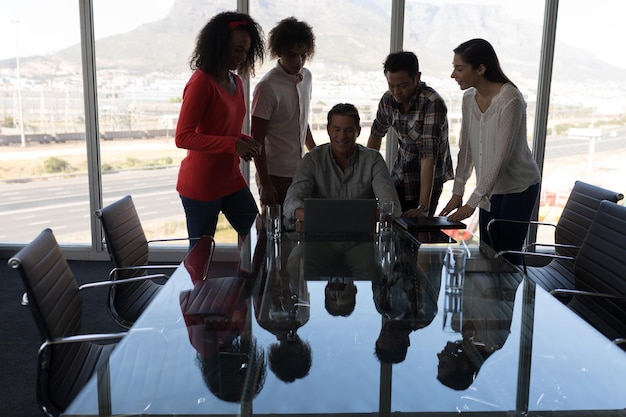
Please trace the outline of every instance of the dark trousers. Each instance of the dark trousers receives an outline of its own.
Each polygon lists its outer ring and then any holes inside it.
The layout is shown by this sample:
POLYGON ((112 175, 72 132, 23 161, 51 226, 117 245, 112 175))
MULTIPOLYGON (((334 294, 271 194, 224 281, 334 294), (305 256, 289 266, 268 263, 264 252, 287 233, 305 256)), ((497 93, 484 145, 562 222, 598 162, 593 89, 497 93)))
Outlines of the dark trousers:
MULTIPOLYGON (((415 208, 419 205, 419 197, 410 200, 406 200, 405 197, 404 187, 401 183, 400 185, 396 185, 396 189, 399 199, 401 203, 401 208, 402 212, 415 208)), ((428 216, 434 216, 436 212, 439 199, 442 193, 443 187, 443 183, 434 183, 431 195, 429 206, 428 216)))
MULTIPOLYGON (((277 199, 276 204, 280 204, 282 206, 286 197, 287 191, 292 182, 292 178, 288 177, 282 177, 271 175, 269 175, 270 181, 276 190, 277 192, 277 199)), ((261 184, 257 173, 256 178, 257 184, 261 184)), ((261 200, 261 205, 263 209, 262 212, 264 212, 264 204, 261 200)), ((259 190, 260 193, 260 187, 259 190)))
MULTIPOLYGON (((214 236, 216 230, 219 212, 223 212, 228 221, 240 236, 244 237, 248 235, 251 227, 258 213, 257 205, 248 187, 245 187, 240 190, 216 200, 210 201, 200 201, 191 199, 181 196, 181 200, 185 211, 187 223, 188 234, 190 238, 197 238, 205 235, 214 236)), ((190 248, 194 246, 194 241, 190 241, 190 248)))
MULTIPOLYGON (((521 250, 528 231, 528 222, 530 219, 538 197, 539 191, 539 183, 531 186, 523 192, 510 194, 492 195, 491 200, 491 211, 480 209, 479 214, 479 219, 480 239, 488 245, 492 247, 496 252, 504 250, 521 250), (493 219, 516 220, 524 223, 515 223, 503 221, 495 222, 490 229, 490 235, 487 230, 487 225, 493 219)), ((506 256, 512 261, 518 264, 521 264, 521 257, 517 256, 506 256)))
MULTIPOLYGON (((282 177, 270 175, 269 177, 272 184, 277 192, 277 197, 276 204, 283 206, 286 196, 288 189, 292 182, 292 178, 288 177, 282 177)), ((260 203, 261 207, 261 215, 258 220, 257 225, 257 231, 259 232, 265 228, 265 213, 266 205, 261 199, 260 203)), ((261 184, 257 173, 256 178, 257 184, 261 184)), ((285 215, 283 211, 283 219, 285 215)), ((261 191, 259 186, 259 193, 261 191)))

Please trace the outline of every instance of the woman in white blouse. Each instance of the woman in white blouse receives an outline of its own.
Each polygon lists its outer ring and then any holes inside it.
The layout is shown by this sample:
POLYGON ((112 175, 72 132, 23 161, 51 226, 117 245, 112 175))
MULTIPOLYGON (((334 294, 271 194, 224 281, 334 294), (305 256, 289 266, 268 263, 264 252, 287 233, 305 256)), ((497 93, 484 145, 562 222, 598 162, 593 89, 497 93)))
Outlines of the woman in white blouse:
POLYGON ((472 39, 454 48, 453 71, 451 76, 465 92, 462 104, 462 123, 460 135, 458 161, 452 196, 440 215, 447 215, 450 220, 458 221, 470 217, 476 208, 480 208, 479 215, 480 239, 498 251, 509 249, 520 250, 527 233, 527 224, 537 200, 541 178, 539 169, 527 144, 526 103, 520 91, 502 71, 496 54, 490 43, 482 39, 472 39), (472 172, 473 167, 476 172, 476 188, 463 205, 463 198, 466 183, 472 172), (493 218, 522 221, 520 222, 494 222, 488 236, 487 225, 493 218))

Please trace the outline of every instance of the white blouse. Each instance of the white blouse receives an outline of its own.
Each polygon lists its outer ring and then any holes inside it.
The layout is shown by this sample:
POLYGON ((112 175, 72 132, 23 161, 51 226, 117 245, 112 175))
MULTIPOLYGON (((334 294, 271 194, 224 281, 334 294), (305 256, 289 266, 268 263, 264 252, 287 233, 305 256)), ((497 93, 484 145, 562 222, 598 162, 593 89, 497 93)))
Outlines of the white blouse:
POLYGON ((464 93, 462 105, 462 120, 457 169, 452 193, 463 196, 466 182, 470 177, 474 166, 476 171, 477 186, 467 201, 468 205, 474 208, 478 207, 490 211, 490 197, 494 194, 505 194, 522 192, 530 186, 540 182, 541 175, 527 142, 526 111, 526 104, 520 91, 509 83, 503 85, 498 94, 494 96, 488 109, 483 113, 475 100, 476 88, 470 88, 464 93))

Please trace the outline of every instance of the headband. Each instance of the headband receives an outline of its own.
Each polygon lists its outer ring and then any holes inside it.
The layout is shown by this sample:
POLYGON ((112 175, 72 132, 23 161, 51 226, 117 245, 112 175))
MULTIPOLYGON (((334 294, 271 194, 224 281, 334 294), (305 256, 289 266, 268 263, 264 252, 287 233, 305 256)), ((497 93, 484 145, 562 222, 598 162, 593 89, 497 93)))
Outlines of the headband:
POLYGON ((228 29, 232 31, 233 30, 240 26, 246 26, 248 22, 246 20, 243 20, 239 21, 232 21, 228 23, 228 29))

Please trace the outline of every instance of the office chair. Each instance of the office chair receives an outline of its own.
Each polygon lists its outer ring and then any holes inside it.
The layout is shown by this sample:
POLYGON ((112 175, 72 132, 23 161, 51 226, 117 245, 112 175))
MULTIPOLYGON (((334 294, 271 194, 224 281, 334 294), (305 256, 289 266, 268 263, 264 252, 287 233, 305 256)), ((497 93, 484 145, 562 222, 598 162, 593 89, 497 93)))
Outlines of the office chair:
MULTIPOLYGON (((180 265, 148 265, 149 251, 150 242, 188 240, 188 238, 161 239, 148 241, 146 237, 131 196, 127 195, 121 199, 95 212, 96 217, 100 219, 104 233, 106 246, 114 267, 110 274, 110 280, 126 281, 130 278, 144 276, 151 270, 175 269, 180 265)), ((114 319, 122 326, 128 328, 133 324, 162 287, 161 280, 142 280, 109 288, 109 309, 114 319)), ((160 274, 160 278, 169 278, 164 274, 160 274)), ((211 248, 215 248, 213 242, 211 248)))
POLYGON ((83 301, 80 291, 84 289, 117 284, 108 281, 86 284, 79 287, 51 230, 46 228, 29 244, 8 261, 10 267, 19 271, 29 300, 29 307, 33 315, 43 342, 38 354, 37 389, 37 400, 44 413, 50 416, 57 416, 64 411, 91 377, 107 360, 117 341, 126 333, 96 334, 81 334, 83 301))
POLYGON ((572 297, 567 306, 615 343, 620 344, 622 348, 626 349, 624 342, 626 337, 626 280, 623 275, 626 270, 626 207, 609 201, 603 201, 599 208, 575 260, 575 289, 556 289, 551 292, 556 295, 564 295, 572 297))
MULTIPOLYGON (((501 254, 507 253, 522 255, 525 273, 534 281, 548 291, 557 288, 575 288, 574 265, 571 260, 575 257, 586 235, 601 202, 607 200, 616 203, 624 198, 623 194, 577 180, 574 185, 559 219, 556 224, 534 221, 527 223, 542 226, 549 226, 554 228, 554 244, 549 244, 534 242, 529 244, 521 251, 502 251, 501 254), (541 266, 526 266, 526 259, 539 258, 543 256, 551 260, 548 264, 541 266), (552 253, 545 256, 537 251, 537 247, 553 247, 552 253)), ((511 220, 495 219, 488 224, 488 232, 496 222, 520 222, 511 220)))

